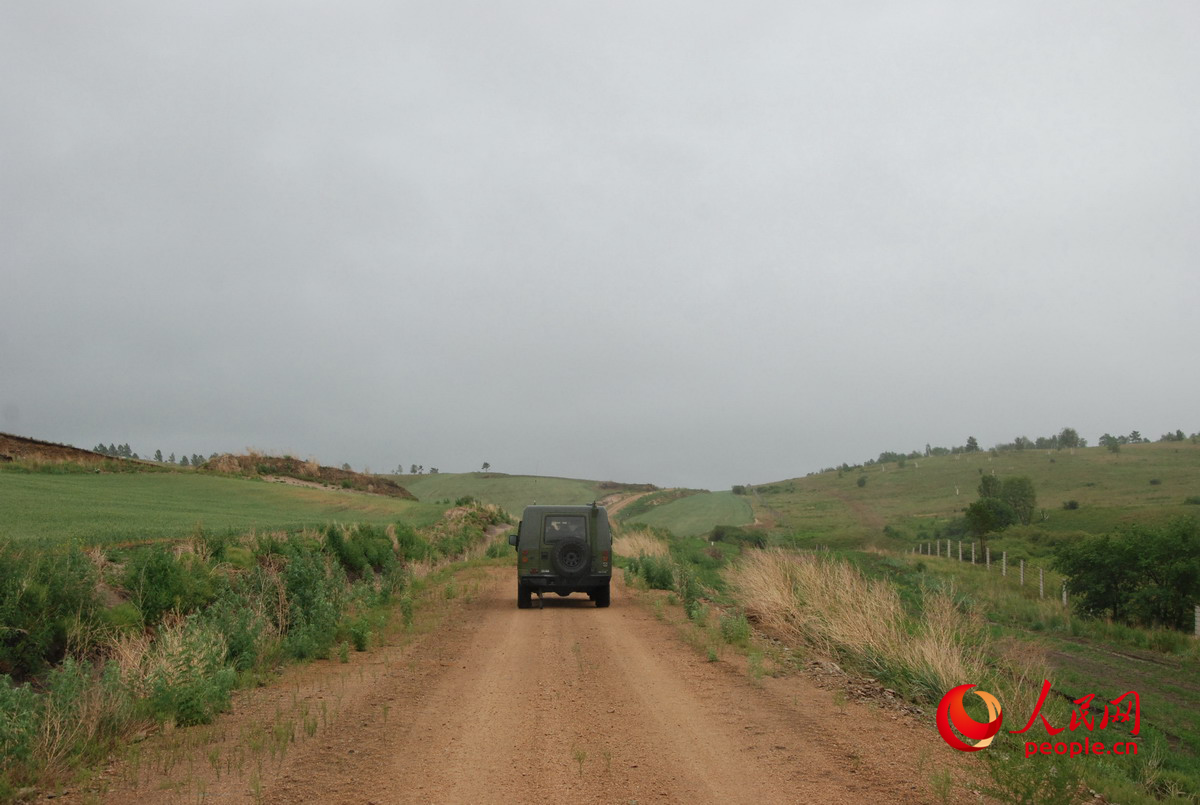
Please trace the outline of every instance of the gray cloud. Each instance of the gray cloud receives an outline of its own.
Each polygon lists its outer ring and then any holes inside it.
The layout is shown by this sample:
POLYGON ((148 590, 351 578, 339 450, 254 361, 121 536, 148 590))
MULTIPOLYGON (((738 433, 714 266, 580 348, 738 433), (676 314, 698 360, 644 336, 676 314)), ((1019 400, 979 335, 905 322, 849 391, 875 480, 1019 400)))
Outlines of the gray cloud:
POLYGON ((83 445, 125 440, 142 452, 278 449, 384 471, 403 461, 463 472, 489 460, 496 469, 705 486, 777 479, 889 450, 1049 433, 1069 424, 1093 439, 1105 430, 1193 430, 1198 384, 1190 367, 1200 251, 1200 107, 1199 18, 1190 4, 1033 3, 981 8, 938 2, 905 5, 612 3, 593 7, 544 3, 159 4, 43 2, 0 9, 0 255, 4 301, 0 332, 0 428, 83 445))

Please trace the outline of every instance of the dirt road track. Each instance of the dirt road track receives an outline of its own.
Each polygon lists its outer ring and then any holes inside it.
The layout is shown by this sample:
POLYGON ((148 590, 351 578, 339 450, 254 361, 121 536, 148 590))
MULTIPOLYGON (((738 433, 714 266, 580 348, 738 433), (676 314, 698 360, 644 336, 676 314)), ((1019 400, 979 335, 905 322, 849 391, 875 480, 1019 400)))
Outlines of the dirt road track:
POLYGON ((618 586, 610 609, 598 610, 582 596, 547 598, 544 609, 516 610, 513 573, 497 569, 476 569, 459 578, 453 616, 413 645, 386 647, 355 657, 355 664, 321 663, 291 672, 273 688, 248 695, 213 733, 213 744, 230 759, 211 762, 213 748, 195 747, 182 783, 182 764, 168 776, 148 771, 130 788, 128 773, 114 771, 108 802, 425 803, 525 802, 670 803, 909 803, 929 800, 929 785, 918 770, 918 756, 951 766, 958 761, 929 726, 852 703, 837 706, 832 695, 799 676, 753 681, 736 653, 712 664, 682 641, 677 627, 662 621, 618 586), (284 719, 299 706, 314 715, 321 706, 331 717, 310 739, 301 731, 282 760, 240 761, 241 773, 232 770, 236 744, 246 744, 247 725, 284 719), (212 771, 224 763, 227 772, 218 780, 212 771))

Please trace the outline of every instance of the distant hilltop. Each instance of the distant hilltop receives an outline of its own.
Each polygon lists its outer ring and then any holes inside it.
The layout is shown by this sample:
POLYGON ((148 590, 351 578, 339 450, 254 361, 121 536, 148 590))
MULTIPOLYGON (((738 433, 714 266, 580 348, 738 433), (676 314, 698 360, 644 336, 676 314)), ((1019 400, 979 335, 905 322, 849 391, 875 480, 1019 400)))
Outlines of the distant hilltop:
POLYGON ((69 445, 58 444, 0 432, 0 461, 7 462, 17 460, 93 462, 97 463, 110 460, 110 457, 88 450, 82 449, 69 445))

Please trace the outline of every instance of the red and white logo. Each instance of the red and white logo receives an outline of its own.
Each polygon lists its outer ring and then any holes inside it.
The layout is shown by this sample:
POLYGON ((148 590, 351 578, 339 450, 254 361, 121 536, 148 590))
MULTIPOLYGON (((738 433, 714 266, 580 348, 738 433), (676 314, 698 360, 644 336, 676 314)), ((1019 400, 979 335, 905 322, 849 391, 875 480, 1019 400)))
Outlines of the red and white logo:
POLYGON ((988 721, 984 723, 978 722, 968 715, 963 705, 963 699, 966 693, 976 685, 964 684, 952 689, 944 696, 939 704, 936 715, 936 723, 940 734, 950 746, 961 751, 977 751, 989 746, 1002 726, 1002 709, 998 700, 991 694, 978 689, 974 693, 984 701, 988 712, 988 721), (959 737, 960 733, 964 738, 976 741, 973 745, 959 737))

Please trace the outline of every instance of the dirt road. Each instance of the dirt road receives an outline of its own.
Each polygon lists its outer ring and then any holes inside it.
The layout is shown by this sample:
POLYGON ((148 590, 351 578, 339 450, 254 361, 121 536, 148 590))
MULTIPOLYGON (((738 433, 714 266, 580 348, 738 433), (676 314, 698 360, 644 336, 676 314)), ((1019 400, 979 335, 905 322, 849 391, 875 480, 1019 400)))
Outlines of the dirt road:
POLYGON ((844 701, 800 675, 756 680, 746 673, 745 660, 730 649, 715 663, 681 640, 681 627, 656 616, 652 608, 618 585, 609 610, 596 609, 585 597, 548 598, 543 609, 517 610, 513 572, 478 568, 459 575, 451 598, 440 596, 450 613, 441 624, 414 642, 354 655, 352 664, 325 662, 289 671, 277 684, 239 699, 233 712, 213 727, 156 737, 147 744, 173 741, 180 747, 170 764, 147 748, 138 770, 118 766, 109 771, 107 802, 423 803, 427 802, 908 803, 930 800, 927 761, 951 768, 958 761, 929 726, 894 712, 844 701), (282 734, 277 751, 261 748, 282 734))

